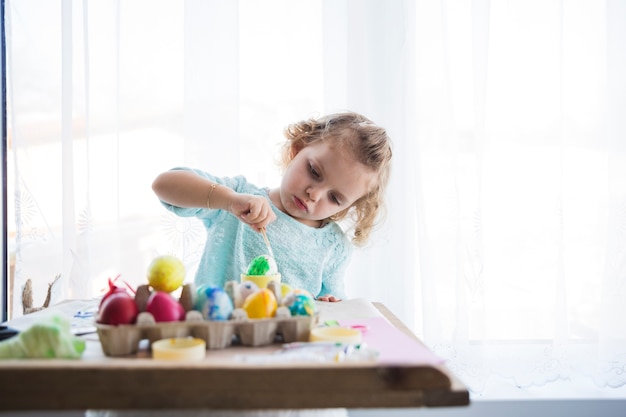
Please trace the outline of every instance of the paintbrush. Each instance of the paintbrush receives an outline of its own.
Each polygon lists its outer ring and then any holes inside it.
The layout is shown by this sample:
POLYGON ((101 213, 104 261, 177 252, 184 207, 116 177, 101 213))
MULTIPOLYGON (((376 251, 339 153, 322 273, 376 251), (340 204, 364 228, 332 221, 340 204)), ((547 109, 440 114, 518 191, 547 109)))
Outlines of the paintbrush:
POLYGON ((261 231, 270 256, 273 258, 275 258, 273 252, 273 251, 266 233, 266 229, 262 227, 261 231))

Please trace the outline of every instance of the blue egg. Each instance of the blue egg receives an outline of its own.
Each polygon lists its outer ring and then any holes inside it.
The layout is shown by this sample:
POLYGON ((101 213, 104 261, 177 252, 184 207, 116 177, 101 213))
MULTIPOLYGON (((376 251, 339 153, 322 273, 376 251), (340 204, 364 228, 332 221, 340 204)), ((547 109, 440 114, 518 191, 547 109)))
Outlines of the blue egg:
POLYGON ((290 311, 292 316, 313 316, 316 311, 316 306, 315 302, 313 298, 307 294, 291 294, 293 298, 289 297, 289 303, 288 307, 290 311))
POLYGON ((203 285, 198 288, 196 301, 193 309, 200 311, 206 320, 228 320, 233 312, 234 308, 231 298, 228 295, 222 288, 207 285, 203 285))

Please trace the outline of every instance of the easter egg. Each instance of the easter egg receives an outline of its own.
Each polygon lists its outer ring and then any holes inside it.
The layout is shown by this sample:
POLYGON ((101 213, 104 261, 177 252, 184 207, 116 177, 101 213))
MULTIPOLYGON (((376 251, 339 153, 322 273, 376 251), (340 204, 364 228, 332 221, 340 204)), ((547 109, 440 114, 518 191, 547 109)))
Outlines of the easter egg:
POLYGON ((114 292, 108 296, 106 298, 100 305, 97 318, 97 322, 100 323, 114 325, 134 323, 139 313, 139 311, 134 299, 124 291, 125 292, 114 292))
POLYGON ((281 297, 284 298, 290 293, 293 292, 293 287, 290 285, 286 283, 281 283, 281 297))
POLYGON ((127 292, 126 288, 117 284, 116 285, 116 281, 119 277, 119 275, 114 279, 108 279, 108 283, 109 289, 105 294, 101 300, 99 306, 101 307, 104 302, 107 298, 113 294, 117 293, 122 292, 122 293, 127 292))
POLYGON ((239 295, 239 299, 243 301, 250 295, 260 290, 259 289, 259 288, 256 283, 255 283, 251 281, 245 281, 240 284, 238 288, 239 295))
POLYGON ((314 300, 309 294, 303 293, 291 293, 284 302, 288 307, 290 311, 292 316, 313 316, 316 311, 316 305, 314 300))
POLYGON ((252 260, 248 266, 247 275, 259 276, 270 275, 275 275, 279 272, 274 258, 267 255, 260 255, 252 260))
POLYGON ((277 301, 274 294, 271 290, 264 288, 248 296, 245 301, 242 308, 247 314, 249 318, 256 319, 273 317, 276 313, 277 307, 277 301))
POLYGON ((296 295, 301 294, 303 294, 313 299, 315 299, 312 294, 308 291, 304 289, 298 288, 290 288, 288 292, 285 293, 286 289, 282 287, 283 294, 283 298, 285 299, 292 298, 296 295))
POLYGON ((147 274, 148 282, 155 291, 161 291, 171 293, 180 287, 183 283, 185 276, 185 267, 181 260, 174 256, 170 255, 163 255, 155 258, 153 260, 149 265, 147 274))
POLYGON ((155 291, 150 296, 147 302, 146 311, 152 314, 156 322, 167 322, 180 321, 184 320, 185 312, 181 304, 168 293, 161 291, 155 291))
POLYGON ((198 288, 197 293, 196 301, 194 305, 194 309, 201 312, 203 317, 208 320, 228 320, 233 312, 234 307, 230 297, 226 291, 219 287, 207 285, 203 285, 198 288))

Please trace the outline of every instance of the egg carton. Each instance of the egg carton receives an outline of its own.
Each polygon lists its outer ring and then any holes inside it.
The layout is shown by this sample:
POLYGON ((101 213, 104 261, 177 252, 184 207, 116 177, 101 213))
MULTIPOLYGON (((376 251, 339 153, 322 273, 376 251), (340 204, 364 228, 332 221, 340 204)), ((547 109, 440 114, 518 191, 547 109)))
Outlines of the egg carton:
POLYGON ((104 354, 108 356, 123 356, 138 353, 140 341, 147 340, 149 349, 154 341, 168 338, 189 337, 199 338, 205 341, 207 350, 224 349, 234 344, 253 347, 269 345, 277 342, 286 343, 309 340, 310 329, 317 325, 318 316, 293 316, 287 307, 278 307, 275 318, 249 319, 246 312, 240 308, 235 309, 230 320, 205 320, 200 312, 190 308, 193 304, 187 296, 192 292, 191 287, 183 288, 180 301, 186 311, 185 321, 171 322, 156 322, 152 314, 145 311, 144 299, 147 286, 138 288, 136 298, 141 312, 137 318, 136 324, 120 325, 95 324, 104 354))

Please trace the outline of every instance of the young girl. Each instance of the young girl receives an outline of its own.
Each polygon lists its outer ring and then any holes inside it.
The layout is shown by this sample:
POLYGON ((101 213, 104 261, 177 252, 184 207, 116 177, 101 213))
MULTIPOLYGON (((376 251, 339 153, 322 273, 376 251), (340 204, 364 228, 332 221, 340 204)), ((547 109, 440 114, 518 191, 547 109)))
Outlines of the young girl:
MULTIPOLYGON (((186 168, 177 168, 159 175, 153 182, 153 189, 166 208, 181 216, 197 216, 203 223, 207 232, 206 247, 195 278, 196 285, 207 283, 222 287, 230 279, 238 280, 252 259, 268 252, 260 230, 266 230, 282 280, 295 288, 305 289, 320 300, 333 302, 345 297, 343 273, 348 263, 353 244, 362 245, 367 241, 383 206, 383 197, 390 170, 391 151, 390 142, 385 130, 357 113, 342 113, 299 122, 289 126, 285 132, 287 138, 282 155, 284 174, 279 188, 267 189, 250 184, 244 177, 218 177, 202 171, 186 168), (353 218, 353 225, 344 232, 337 222, 353 218)), ((179 415, 188 417, 205 416, 244 417, 271 416, 346 417, 345 409, 318 409, 320 410, 196 411, 153 410, 149 416, 179 415)), ((88 417, 144 417, 148 412, 88 411, 88 417)))
POLYGON ((282 151, 283 175, 280 187, 269 189, 250 184, 244 177, 219 177, 199 170, 179 168, 160 174, 154 181, 153 190, 167 208, 180 216, 197 216, 203 223, 207 231, 206 247, 195 278, 196 285, 207 283, 222 287, 229 280, 237 280, 254 258, 268 252, 260 230, 266 230, 282 280, 294 288, 304 289, 323 301, 338 301, 346 296, 343 281, 343 274, 349 260, 353 245, 361 245, 366 242, 382 208, 384 191, 389 177, 391 154, 390 141, 385 130, 359 114, 348 112, 303 121, 290 125, 285 131, 286 141, 282 151), (344 232, 337 222, 348 217, 353 218, 353 226, 344 232))

